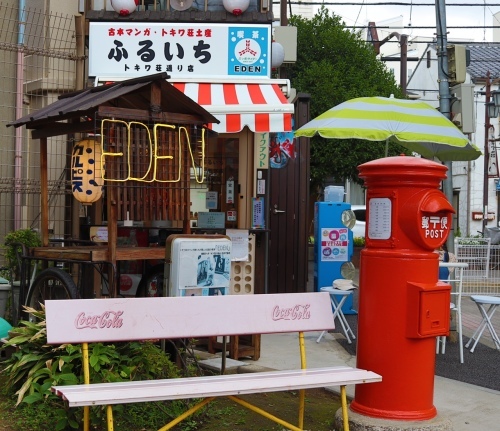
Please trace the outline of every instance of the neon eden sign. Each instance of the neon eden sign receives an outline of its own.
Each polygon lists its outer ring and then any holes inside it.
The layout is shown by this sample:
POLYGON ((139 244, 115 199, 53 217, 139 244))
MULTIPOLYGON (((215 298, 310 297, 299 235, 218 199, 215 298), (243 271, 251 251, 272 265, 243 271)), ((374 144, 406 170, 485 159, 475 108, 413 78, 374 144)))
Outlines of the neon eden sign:
POLYGON ((186 143, 194 173, 194 177, 197 183, 203 183, 204 179, 205 151, 205 128, 201 128, 200 147, 195 155, 191 143, 191 135, 186 127, 167 124, 155 124, 152 129, 143 123, 134 121, 127 122, 122 120, 103 119, 101 123, 101 142, 103 150, 101 156, 101 169, 104 181, 117 182, 135 181, 149 183, 153 182, 168 183, 181 182, 182 156, 182 142, 186 143), (133 140, 132 136, 136 136, 141 130, 146 136, 146 149, 143 156, 146 162, 139 167, 134 163, 133 140), (110 126, 109 130, 119 125, 126 130, 123 147, 126 151, 110 151, 110 147, 114 146, 116 139, 113 135, 106 137, 106 126, 110 126), (160 135, 165 131, 177 133, 171 154, 160 154, 160 135), (175 167, 174 177, 169 180, 159 176, 169 170, 168 163, 175 167), (112 169, 105 170, 105 166, 120 164, 122 177, 112 175, 116 171, 112 169))

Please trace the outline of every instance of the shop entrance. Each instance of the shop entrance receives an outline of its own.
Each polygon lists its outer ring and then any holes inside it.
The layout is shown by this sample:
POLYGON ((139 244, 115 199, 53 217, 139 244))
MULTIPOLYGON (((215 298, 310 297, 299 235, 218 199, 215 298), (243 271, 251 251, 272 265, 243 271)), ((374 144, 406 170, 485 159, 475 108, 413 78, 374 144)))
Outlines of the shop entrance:
POLYGON ((194 173, 191 180, 191 205, 190 209, 192 220, 192 226, 197 228, 196 221, 199 212, 207 212, 207 211, 224 213, 225 221, 225 228, 232 229, 249 229, 248 198, 251 194, 247 193, 248 179, 246 173, 248 169, 242 157, 248 150, 248 140, 245 133, 239 134, 228 134, 221 136, 208 138, 205 153, 205 163, 204 167, 205 181, 201 184, 196 183, 194 173))
MULTIPOLYGON (((275 163, 270 166, 269 221, 269 255, 268 259, 269 271, 267 293, 284 293, 303 292, 307 291, 308 265, 308 246, 307 241, 310 222, 308 211, 310 174, 309 173, 309 144, 307 140, 294 138, 288 142, 284 142, 280 150, 286 150, 289 155, 287 163, 275 163), (292 142, 293 149, 286 147, 292 142)), ((296 127, 299 128, 309 117, 309 95, 301 95, 296 102, 296 127)))

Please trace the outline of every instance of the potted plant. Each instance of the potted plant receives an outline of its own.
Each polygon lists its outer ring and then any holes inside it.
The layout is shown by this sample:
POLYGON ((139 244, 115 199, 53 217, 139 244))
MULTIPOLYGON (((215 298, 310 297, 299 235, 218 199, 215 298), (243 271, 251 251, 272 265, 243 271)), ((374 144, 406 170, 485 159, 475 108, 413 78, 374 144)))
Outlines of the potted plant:
POLYGON ((41 246, 41 239, 39 233, 31 229, 18 229, 7 234, 4 238, 4 244, 1 246, 4 251, 4 257, 6 266, 1 275, 10 282, 10 289, 12 293, 11 298, 8 303, 5 317, 9 317, 13 323, 17 323, 18 315, 18 308, 20 288, 21 267, 20 256, 22 255, 23 247, 34 247, 41 246))
POLYGON ((4 243, 2 247, 4 250, 4 256, 7 267, 10 273, 8 277, 10 281, 18 280, 20 276, 20 263, 18 260, 18 253, 22 254, 22 246, 28 247, 36 247, 41 246, 41 239, 39 233, 31 229, 27 228, 28 229, 18 229, 7 234, 4 239, 4 243))

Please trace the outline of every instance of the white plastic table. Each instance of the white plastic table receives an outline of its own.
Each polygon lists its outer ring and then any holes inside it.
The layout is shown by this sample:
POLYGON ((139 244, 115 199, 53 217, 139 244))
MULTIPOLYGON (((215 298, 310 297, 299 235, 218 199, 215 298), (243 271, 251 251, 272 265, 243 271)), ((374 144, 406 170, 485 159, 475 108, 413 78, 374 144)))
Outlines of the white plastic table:
MULTIPOLYGON (((356 338, 346 319, 344 314, 342 310, 343 305, 349 295, 352 295, 353 291, 351 290, 343 290, 337 289, 331 286, 321 287, 320 291, 329 293, 332 306, 333 314, 334 319, 337 318, 341 325, 344 333, 349 344, 353 343, 352 342, 351 338, 354 339, 356 338), (340 302, 338 299, 339 295, 341 297, 340 302)), ((317 340, 318 344, 326 332, 327 331, 323 331, 318 338, 317 340)))
POLYGON ((485 329, 488 328, 489 331, 496 346, 496 348, 500 350, 500 339, 493 326, 491 319, 500 303, 500 297, 478 295, 474 295, 470 297, 476 304, 483 318, 480 324, 466 345, 466 349, 474 339, 474 343, 470 351, 472 354, 485 329), (485 306, 489 306, 487 310, 485 306))

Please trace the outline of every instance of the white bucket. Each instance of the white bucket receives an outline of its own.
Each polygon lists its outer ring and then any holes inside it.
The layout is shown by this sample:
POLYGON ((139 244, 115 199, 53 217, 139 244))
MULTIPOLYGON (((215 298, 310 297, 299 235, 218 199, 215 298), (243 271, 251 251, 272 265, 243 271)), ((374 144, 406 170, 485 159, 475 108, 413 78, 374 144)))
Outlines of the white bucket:
POLYGON ((327 202, 343 202, 344 198, 344 187, 342 186, 327 186, 326 188, 325 186, 324 197, 324 201, 327 202))

